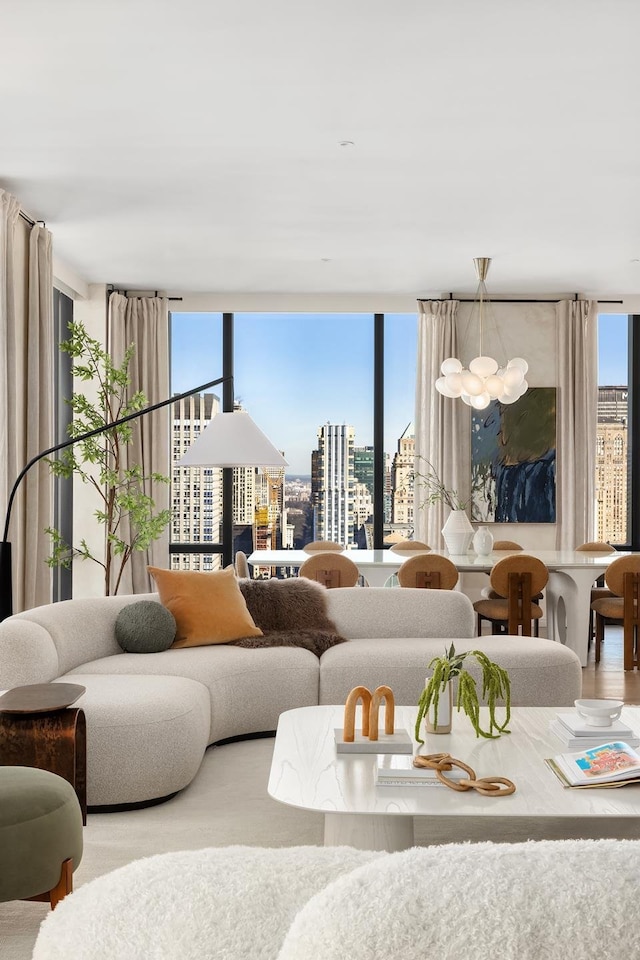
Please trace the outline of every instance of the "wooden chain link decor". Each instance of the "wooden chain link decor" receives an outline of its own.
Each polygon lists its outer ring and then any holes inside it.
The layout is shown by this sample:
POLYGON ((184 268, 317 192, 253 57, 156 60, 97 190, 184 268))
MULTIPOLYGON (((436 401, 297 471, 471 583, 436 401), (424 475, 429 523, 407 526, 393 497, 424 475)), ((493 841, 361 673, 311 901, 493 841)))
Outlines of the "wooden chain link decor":
POLYGON ((417 767, 429 768, 435 770, 437 779, 446 786, 456 791, 463 792, 473 789, 482 795, 491 797, 506 796, 514 793, 516 789, 514 782, 502 777, 486 777, 477 779, 475 772, 470 766, 446 753, 427 755, 416 755, 413 760, 413 765, 417 767), (464 778, 457 781, 448 780, 443 774, 448 771, 452 771, 453 766, 463 770, 468 774, 468 778, 464 778))

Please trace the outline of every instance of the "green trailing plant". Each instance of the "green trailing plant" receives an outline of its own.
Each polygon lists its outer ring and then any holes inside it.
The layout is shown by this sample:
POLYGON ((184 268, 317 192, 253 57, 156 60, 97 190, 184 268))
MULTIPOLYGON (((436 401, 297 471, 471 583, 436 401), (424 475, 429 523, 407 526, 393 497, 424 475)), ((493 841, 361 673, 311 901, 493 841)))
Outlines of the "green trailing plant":
POLYGON ((448 683, 457 678, 458 682, 456 702, 458 713, 462 708, 471 721, 477 737, 496 738, 502 734, 511 732, 507 729, 510 718, 510 681, 507 671, 496 663, 490 660, 484 652, 478 650, 456 653, 453 642, 445 655, 433 658, 427 667, 433 671, 419 699, 417 717, 415 727, 415 740, 421 744, 425 741, 419 736, 422 721, 433 707, 434 727, 437 723, 440 694, 446 691, 448 683), (482 697, 487 703, 489 711, 489 731, 483 730, 480 724, 480 707, 476 681, 463 665, 468 657, 473 657, 482 669, 482 697), (505 701, 505 718, 501 724, 496 717, 496 707, 499 700, 505 701))
MULTIPOLYGON (((95 512, 96 520, 105 527, 104 557, 94 556, 84 538, 77 547, 69 546, 56 528, 47 528, 53 549, 46 562, 51 566, 70 566, 74 558, 94 561, 104 569, 105 595, 117 593, 125 568, 134 551, 142 551, 161 536, 171 517, 170 510, 155 511, 155 502, 144 490, 144 483, 151 482, 169 484, 171 478, 155 472, 145 475, 140 465, 123 466, 123 449, 131 442, 135 425, 126 423, 71 446, 57 459, 47 461, 53 474, 67 479, 75 475, 94 488, 100 500, 100 506, 95 512), (125 535, 124 518, 128 518, 128 531, 125 535)), ((76 391, 68 401, 74 416, 67 433, 72 437, 96 429, 144 408, 148 401, 140 390, 127 398, 130 383, 129 366, 135 352, 135 343, 128 347, 120 365, 116 365, 98 341, 89 336, 82 323, 70 323, 70 337, 59 345, 72 359, 72 372, 76 380, 92 383, 98 389, 95 401, 76 391)))
POLYGON ((470 502, 471 497, 463 498, 456 490, 447 488, 431 462, 421 455, 417 455, 416 460, 422 463, 424 467, 414 469, 414 487, 422 487, 425 492, 420 504, 421 508, 438 502, 442 502, 452 510, 465 510, 470 502))

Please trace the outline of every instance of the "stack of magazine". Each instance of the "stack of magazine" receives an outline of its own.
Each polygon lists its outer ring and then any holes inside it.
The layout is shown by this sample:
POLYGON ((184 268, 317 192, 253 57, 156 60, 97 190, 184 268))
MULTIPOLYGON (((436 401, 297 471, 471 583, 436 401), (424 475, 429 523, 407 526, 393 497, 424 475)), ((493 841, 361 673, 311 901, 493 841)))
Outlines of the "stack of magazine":
POLYGON ((587 724, 580 716, 576 710, 564 712, 559 712, 550 724, 550 729, 568 750, 585 750, 602 744, 607 741, 621 740, 631 748, 640 748, 640 737, 627 725, 621 720, 615 720, 607 727, 597 727, 587 724))
POLYGON ((640 755, 626 743, 621 741, 612 741, 588 749, 580 753, 564 754, 545 759, 545 762, 566 787, 579 788, 607 787, 612 788, 635 782, 640 782, 640 755))

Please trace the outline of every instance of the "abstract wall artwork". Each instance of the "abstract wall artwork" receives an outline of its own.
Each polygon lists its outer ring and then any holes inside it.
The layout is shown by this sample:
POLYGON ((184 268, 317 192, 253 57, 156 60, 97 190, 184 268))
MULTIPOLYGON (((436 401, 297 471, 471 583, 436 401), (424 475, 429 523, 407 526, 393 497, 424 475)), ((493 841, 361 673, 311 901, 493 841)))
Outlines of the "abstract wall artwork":
POLYGON ((555 523, 556 516, 556 388, 531 388, 515 404, 505 405, 495 400, 484 410, 472 411, 471 465, 472 475, 471 519, 475 521, 541 523, 555 523))

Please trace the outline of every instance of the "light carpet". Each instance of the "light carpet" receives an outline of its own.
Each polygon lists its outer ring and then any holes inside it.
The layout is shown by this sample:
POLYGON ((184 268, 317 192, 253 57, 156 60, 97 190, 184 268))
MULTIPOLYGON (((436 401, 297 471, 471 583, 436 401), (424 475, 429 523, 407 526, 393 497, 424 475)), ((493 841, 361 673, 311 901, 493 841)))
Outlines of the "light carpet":
MULTIPOLYGON (((235 844, 273 847, 323 844, 323 815, 281 805, 267 796, 266 788, 273 746, 272 738, 246 741, 208 749, 197 777, 189 787, 168 803, 136 811, 106 814, 90 814, 84 832, 84 858, 74 876, 75 887, 135 860, 164 852, 226 846, 235 844)), ((508 821, 497 816, 489 818, 441 818, 437 821, 419 817, 415 824, 416 844, 455 842, 459 840, 513 842, 529 839, 551 839, 583 836, 632 838, 637 835, 637 827, 632 821, 594 820, 587 825, 574 820, 560 819, 508 821)), ((43 903, 16 902, 0 903, 0 957, 4 960, 30 960, 39 925, 49 911, 43 903)))

